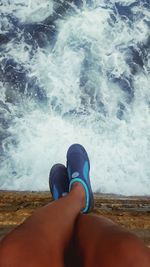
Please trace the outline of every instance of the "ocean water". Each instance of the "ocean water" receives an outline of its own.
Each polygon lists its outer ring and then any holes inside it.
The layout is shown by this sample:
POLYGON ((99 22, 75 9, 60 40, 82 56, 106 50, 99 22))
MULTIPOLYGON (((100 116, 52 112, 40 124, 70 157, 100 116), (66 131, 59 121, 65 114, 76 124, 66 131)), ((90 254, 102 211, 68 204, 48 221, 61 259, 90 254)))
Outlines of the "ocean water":
POLYGON ((48 177, 50 168, 57 162, 66 163, 66 152, 71 143, 81 143, 87 149, 91 163, 91 173, 92 187, 95 192, 111 193, 127 195, 150 195, 150 2, 146 0, 115 0, 56 0, 1 0, 0 7, 0 140, 0 189, 23 190, 48 190, 48 177))

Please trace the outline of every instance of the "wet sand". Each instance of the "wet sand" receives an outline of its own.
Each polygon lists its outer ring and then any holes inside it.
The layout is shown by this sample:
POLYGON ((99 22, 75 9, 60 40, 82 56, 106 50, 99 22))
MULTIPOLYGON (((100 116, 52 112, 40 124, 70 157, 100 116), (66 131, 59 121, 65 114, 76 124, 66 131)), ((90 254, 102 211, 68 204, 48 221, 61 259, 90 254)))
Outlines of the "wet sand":
MULTIPOLYGON (((93 212, 98 215, 106 216, 111 219, 132 231, 142 239, 143 239, 144 243, 150 247, 150 197, 126 197, 114 195, 98 194, 94 194, 95 202, 95 208, 93 212)), ((14 228, 20 224, 38 208, 44 206, 52 201, 51 195, 47 192, 24 192, 4 191, 0 191, 0 239, 2 238, 14 228)))

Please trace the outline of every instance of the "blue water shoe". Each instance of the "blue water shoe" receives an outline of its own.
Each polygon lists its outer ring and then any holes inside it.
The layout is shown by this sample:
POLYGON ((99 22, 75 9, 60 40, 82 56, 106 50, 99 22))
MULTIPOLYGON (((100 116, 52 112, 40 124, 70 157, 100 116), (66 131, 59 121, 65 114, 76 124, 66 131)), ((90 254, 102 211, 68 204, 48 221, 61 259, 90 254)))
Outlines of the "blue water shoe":
POLYGON ((56 164, 51 168, 49 176, 49 184, 50 190, 54 200, 56 200, 60 198, 61 197, 65 196, 69 191, 69 181, 66 167, 64 165, 60 164, 56 164))
POLYGON ((67 167, 68 175, 70 183, 69 186, 69 192, 70 192, 72 185, 76 182, 80 182, 83 186, 85 190, 86 194, 86 206, 82 211, 83 213, 87 213, 93 208, 94 204, 93 192, 92 192, 89 174, 90 168, 90 164, 87 152, 86 151, 82 145, 78 144, 74 144, 69 147, 67 154, 67 167))

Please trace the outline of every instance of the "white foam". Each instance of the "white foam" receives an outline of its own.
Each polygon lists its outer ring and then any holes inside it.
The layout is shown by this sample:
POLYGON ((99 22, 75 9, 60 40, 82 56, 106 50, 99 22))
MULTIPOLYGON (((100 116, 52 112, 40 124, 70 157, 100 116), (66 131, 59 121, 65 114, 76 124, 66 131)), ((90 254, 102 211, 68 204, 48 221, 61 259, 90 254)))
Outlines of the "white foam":
POLYGON ((26 22, 30 23, 33 22, 38 22, 42 21, 46 18, 51 14, 52 14, 53 8, 53 1, 45 0, 33 0, 35 1, 29 0, 28 1, 22 0, 2 0, 1 11, 2 12, 15 15, 21 22, 26 22))
MULTIPOLYGON (((39 83, 46 91, 48 98, 48 108, 45 112, 40 109, 34 108, 33 103, 29 103, 29 113, 26 107, 23 118, 16 119, 13 126, 9 129, 10 133, 15 136, 18 144, 16 148, 10 143, 9 148, 9 154, 10 158, 4 162, 3 167, 0 171, 1 183, 1 189, 36 190, 48 190, 48 175, 50 167, 57 162, 65 163, 65 157, 68 147, 73 143, 80 143, 85 146, 89 154, 91 162, 91 177, 93 190, 97 192, 105 192, 129 195, 149 195, 150 189, 150 160, 149 156, 150 150, 150 136, 149 132, 150 126, 148 100, 149 102, 149 76, 141 72, 133 78, 135 91, 133 101, 129 104, 126 103, 126 93, 113 83, 107 77, 107 70, 117 77, 124 74, 129 75, 130 70, 125 60, 125 53, 120 51, 119 47, 125 48, 131 44, 135 45, 140 41, 146 40, 148 33, 148 28, 141 17, 134 23, 131 28, 127 21, 123 21, 118 16, 117 23, 113 26, 109 25, 108 20, 111 10, 100 7, 90 10, 84 5, 84 10, 57 22, 59 28, 59 32, 56 44, 53 50, 49 47, 46 52, 39 48, 35 56, 28 62, 27 58, 23 49, 12 47, 10 54, 22 62, 25 58, 26 64, 30 65, 30 76, 34 76, 38 77, 39 83), (82 68, 82 64, 85 56, 84 45, 91 48, 91 58, 92 66, 89 72, 87 73, 89 90, 94 96, 99 95, 104 104, 106 115, 98 112, 96 106, 92 107, 90 97, 87 97, 88 104, 84 115, 78 115, 82 108, 82 97, 84 93, 80 87, 80 77, 82 68), (126 112, 123 120, 117 119, 118 102, 121 101, 126 105, 126 112), (77 115, 73 115, 68 111, 76 109, 77 115), (55 109, 52 108, 52 102, 55 98, 55 109), (12 169, 17 174, 12 174, 12 169)), ((36 13, 35 20, 40 16, 40 11, 35 8, 34 4, 28 3, 32 11, 36 13)), ((22 7, 21 15, 26 8, 22 7)))

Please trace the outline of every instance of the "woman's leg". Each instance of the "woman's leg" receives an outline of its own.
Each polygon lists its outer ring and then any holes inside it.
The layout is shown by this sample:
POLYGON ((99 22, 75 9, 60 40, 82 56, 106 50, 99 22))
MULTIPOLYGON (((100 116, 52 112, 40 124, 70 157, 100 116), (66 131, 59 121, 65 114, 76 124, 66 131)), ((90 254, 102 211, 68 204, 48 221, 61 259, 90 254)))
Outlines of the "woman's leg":
MULTIPOLYGON (((74 154, 77 159, 73 160, 72 147, 69 152, 67 160, 68 168, 70 175, 71 191, 67 196, 56 201, 40 209, 20 226, 5 238, 0 245, 0 267, 16 267, 20 266, 45 267, 53 266, 60 267, 64 266, 64 256, 69 245, 73 244, 73 256, 78 256, 79 262, 76 266, 91 267, 150 267, 149 253, 139 239, 127 231, 105 218, 89 215, 79 214, 83 207, 88 212, 92 205, 92 201, 89 199, 92 195, 88 174, 89 170, 87 157, 83 149, 80 145, 78 152, 76 144, 74 154), (79 179, 75 176, 80 173, 79 179), (80 167, 77 164, 79 158, 80 167), (83 167, 83 174, 82 171, 81 164, 83 167)), ((71 262, 70 266, 73 267, 75 262, 71 262)), ((53 194, 57 196, 60 194, 53 194)))
POLYGON ((85 206, 85 193, 81 185, 76 183, 72 188, 71 192, 66 196, 46 206, 39 209, 29 218, 21 225, 17 228, 5 238, 4 238, 0 244, 0 266, 3 267, 21 267, 31 267, 29 266, 36 267, 60 267, 64 266, 64 257, 65 251, 70 241, 74 228, 74 224, 76 219, 80 212, 85 206))
MULTIPOLYGON (((91 215, 82 215, 78 216, 74 233, 74 241, 75 252, 78 252, 78 256, 79 262, 77 266, 81 266, 88 267, 97 267, 95 266, 104 267, 150 267, 150 262, 148 258, 148 253, 146 249, 140 240, 135 236, 126 230, 117 225, 111 221, 105 218, 91 215)), ((90 169, 90 163, 87 152, 82 146, 78 144, 73 144, 69 149, 67 153, 67 163, 68 173, 71 185, 78 181, 83 184, 83 188, 87 193, 86 197, 89 204, 92 208, 92 193, 90 183, 89 173, 90 169), (91 199, 89 202, 88 199, 89 198, 91 199)))
POLYGON ((78 266, 89 267, 150 267, 150 253, 149 249, 145 247, 143 243, 134 235, 120 226, 114 223, 110 220, 106 218, 93 215, 84 215, 82 214, 77 217, 76 225, 74 235, 74 245, 78 253, 77 257, 79 260, 78 266))

